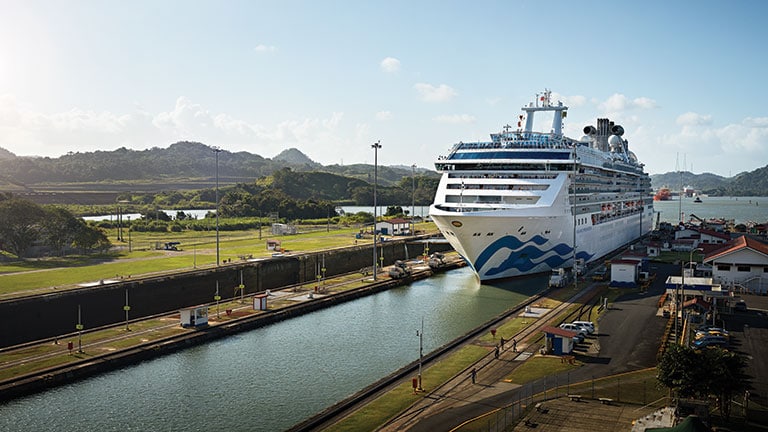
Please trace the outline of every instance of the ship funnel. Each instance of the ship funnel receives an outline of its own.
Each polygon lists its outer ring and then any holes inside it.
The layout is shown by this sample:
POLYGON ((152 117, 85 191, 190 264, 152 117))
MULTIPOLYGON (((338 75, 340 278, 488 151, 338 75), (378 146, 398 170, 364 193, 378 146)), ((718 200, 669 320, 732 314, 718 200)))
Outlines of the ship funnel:
POLYGON ((624 133, 624 129, 622 126, 618 125, 614 125, 611 129, 611 131, 613 135, 622 136, 624 133))
POLYGON ((591 126, 585 126, 583 129, 584 134, 589 135, 594 135, 597 133, 597 129, 593 126, 589 125, 591 126))

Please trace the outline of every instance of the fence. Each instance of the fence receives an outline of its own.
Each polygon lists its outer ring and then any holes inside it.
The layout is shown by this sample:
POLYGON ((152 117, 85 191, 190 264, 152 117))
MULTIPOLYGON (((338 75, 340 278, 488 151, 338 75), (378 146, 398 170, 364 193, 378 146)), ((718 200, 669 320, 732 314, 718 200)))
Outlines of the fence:
POLYGON ((548 376, 521 386, 514 394, 507 405, 464 424, 453 430, 464 432, 499 432, 511 430, 516 423, 525 416, 528 411, 535 408, 538 403, 562 397, 575 397, 598 400, 602 398, 611 400, 616 403, 633 404, 640 406, 661 408, 668 404, 668 391, 660 386, 655 378, 656 369, 652 368, 620 375, 602 378, 593 378, 587 381, 572 382, 570 371, 556 375, 548 376))

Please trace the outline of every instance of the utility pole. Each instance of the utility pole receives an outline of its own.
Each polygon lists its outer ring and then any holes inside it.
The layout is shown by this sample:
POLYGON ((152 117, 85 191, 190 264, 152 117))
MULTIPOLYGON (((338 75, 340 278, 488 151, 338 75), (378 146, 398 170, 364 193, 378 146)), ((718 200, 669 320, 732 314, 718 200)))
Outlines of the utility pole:
POLYGON ((376 251, 377 235, 376 225, 377 223, 377 156, 378 150, 382 147, 379 140, 371 146, 374 150, 375 157, 374 162, 374 179, 373 200, 374 210, 373 214, 374 218, 373 225, 373 280, 376 281, 377 279, 377 249, 376 251))

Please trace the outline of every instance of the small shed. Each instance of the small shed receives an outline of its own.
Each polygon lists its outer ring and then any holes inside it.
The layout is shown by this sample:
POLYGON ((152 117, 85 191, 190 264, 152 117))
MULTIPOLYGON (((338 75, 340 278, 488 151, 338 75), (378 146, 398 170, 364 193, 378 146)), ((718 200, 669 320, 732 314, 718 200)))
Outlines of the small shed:
POLYGON ((272 251, 280 251, 281 249, 281 241, 279 240, 268 239, 266 243, 267 250, 272 251))
POLYGON ((208 307, 204 305, 180 309, 180 325, 185 328, 192 327, 194 328, 208 325, 208 307))
POLYGON ((640 261, 628 259, 611 260, 611 278, 610 287, 634 287, 637 285, 638 269, 641 263, 640 261))
POLYGON ((577 336, 577 333, 557 327, 546 326, 541 329, 544 331, 546 339, 546 351, 556 355, 562 355, 572 353, 574 343, 573 341, 573 337, 577 336))
POLYGON ((264 293, 265 294, 260 294, 254 295, 253 300, 253 306, 254 310, 258 310, 263 311, 267 310, 267 302, 268 294, 264 293))

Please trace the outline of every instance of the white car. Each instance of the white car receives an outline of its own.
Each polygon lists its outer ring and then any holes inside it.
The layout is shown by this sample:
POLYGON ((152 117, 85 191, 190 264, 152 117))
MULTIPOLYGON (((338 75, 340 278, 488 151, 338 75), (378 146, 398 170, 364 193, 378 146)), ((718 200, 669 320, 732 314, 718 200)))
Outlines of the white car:
POLYGON ((588 333, 586 330, 581 327, 574 324, 564 323, 559 326, 559 328, 570 331, 574 332, 585 337, 588 333))
POLYGON ((571 323, 582 328, 589 334, 593 334, 595 330, 594 325, 594 323, 590 321, 575 321, 571 323))

